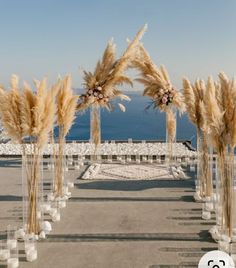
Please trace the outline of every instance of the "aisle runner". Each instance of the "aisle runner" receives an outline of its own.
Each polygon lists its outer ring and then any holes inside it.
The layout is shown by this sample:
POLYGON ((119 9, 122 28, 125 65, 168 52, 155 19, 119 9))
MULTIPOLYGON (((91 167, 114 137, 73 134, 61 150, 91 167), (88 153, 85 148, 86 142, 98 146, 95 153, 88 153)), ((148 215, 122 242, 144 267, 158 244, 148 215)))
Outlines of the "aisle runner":
POLYGON ((132 164, 128 165, 116 164, 102 164, 100 168, 97 173, 93 176, 92 175, 90 179, 101 180, 99 179, 126 180, 144 180, 169 179, 173 179, 172 175, 169 171, 167 167, 168 166, 163 165, 153 164, 152 165, 148 164, 142 164, 138 165, 132 164))

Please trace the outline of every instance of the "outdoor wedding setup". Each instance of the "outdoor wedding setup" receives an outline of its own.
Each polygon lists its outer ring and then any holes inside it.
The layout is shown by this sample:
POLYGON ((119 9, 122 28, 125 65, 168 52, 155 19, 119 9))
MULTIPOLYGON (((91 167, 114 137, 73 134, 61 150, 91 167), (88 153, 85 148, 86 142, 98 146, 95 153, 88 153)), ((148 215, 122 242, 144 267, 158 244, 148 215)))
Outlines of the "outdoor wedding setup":
POLYGON ((208 230, 212 238, 217 244, 219 249, 229 254, 236 262, 236 194, 235 171, 236 119, 236 82, 221 71, 215 80, 210 76, 207 81, 199 79, 191 83, 188 78, 183 78, 181 90, 173 85, 167 70, 164 66, 157 66, 142 43, 141 40, 147 28, 146 24, 132 40, 128 40, 127 47, 121 56, 117 57, 114 41, 109 41, 102 57, 97 63, 93 72, 84 71, 83 82, 83 94, 76 96, 72 88, 72 77, 68 75, 55 81, 54 85, 49 85, 46 78, 41 80, 33 80, 32 86, 25 82, 21 85, 18 76, 12 75, 9 88, 0 86, 0 122, 4 130, 4 135, 11 140, 6 143, 0 143, 0 155, 5 158, 14 156, 21 159, 22 177, 18 179, 22 186, 22 224, 18 226, 6 225, 6 238, 0 242, 0 264, 7 264, 9 268, 17 268, 20 264, 18 253, 18 245, 23 243, 27 262, 34 262, 38 257, 37 244, 48 237, 53 230, 55 222, 59 222, 69 199, 72 198, 71 188, 75 187, 76 182, 68 179, 68 170, 74 170, 79 180, 88 181, 149 181, 177 181, 181 183, 194 177, 195 186, 193 200, 202 204, 201 218, 216 223, 208 230), (133 86, 133 78, 127 74, 127 69, 135 73, 135 79, 143 88, 143 95, 149 98, 151 102, 147 107, 165 113, 165 129, 166 139, 162 141, 135 140, 131 138, 125 141, 102 140, 102 121, 101 108, 112 112, 118 106, 123 113, 127 111, 122 101, 126 101, 127 108, 132 98, 124 93, 120 86, 133 86), (85 110, 90 110, 90 139, 86 141, 74 141, 68 142, 66 138, 76 117, 80 117, 85 110), (188 115, 189 119, 196 129, 197 137, 197 149, 192 148, 190 142, 177 141, 177 117, 185 113, 188 115), (45 186, 45 174, 47 174, 47 190, 45 186))

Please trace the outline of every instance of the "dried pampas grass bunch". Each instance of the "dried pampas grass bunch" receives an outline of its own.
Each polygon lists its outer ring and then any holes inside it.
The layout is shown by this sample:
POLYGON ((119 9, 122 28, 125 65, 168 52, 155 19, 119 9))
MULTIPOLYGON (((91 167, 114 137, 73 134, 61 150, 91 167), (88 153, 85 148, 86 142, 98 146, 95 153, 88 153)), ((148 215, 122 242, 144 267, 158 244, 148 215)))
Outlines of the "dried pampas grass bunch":
POLYGON ((137 53, 135 58, 132 62, 132 67, 136 68, 140 73, 140 77, 136 79, 139 82, 144 85, 144 90, 143 95, 151 98, 152 102, 150 106, 157 108, 161 111, 167 112, 171 106, 174 106, 181 111, 185 110, 184 109, 184 104, 182 96, 180 92, 175 89, 170 80, 169 75, 167 71, 163 65, 159 68, 154 64, 150 56, 142 44, 139 44, 139 53, 137 53))
MULTIPOLYGON (((134 39, 130 41, 127 48, 123 54, 119 59, 116 59, 116 50, 113 41, 109 42, 104 52, 103 56, 101 60, 99 60, 93 73, 91 72, 84 71, 84 81, 85 93, 80 96, 80 101, 77 107, 78 111, 82 111, 92 106, 103 107, 110 111, 114 110, 114 104, 113 100, 116 99, 130 101, 130 98, 122 93, 123 92, 117 88, 120 86, 126 84, 132 85, 132 81, 129 77, 125 75, 125 72, 129 67, 133 58, 135 57, 136 52, 139 42, 147 28, 146 24, 136 35, 134 39)), ((91 141, 95 144, 96 149, 100 141, 100 119, 98 114, 96 114, 96 107, 93 112, 91 123, 91 141)), ((121 111, 125 112, 125 106, 119 102, 118 105, 121 111)))
POLYGON ((21 143, 23 152, 22 159, 26 174, 28 192, 27 193, 28 198, 27 205, 27 217, 26 221, 27 229, 27 233, 31 233, 38 234, 40 230, 39 221, 37 216, 39 196, 40 168, 40 163, 41 151, 44 145, 47 141, 48 135, 52 127, 55 116, 55 89, 53 88, 49 90, 47 88, 46 78, 41 81, 35 81, 36 88, 36 92, 34 92, 29 85, 25 83, 22 90, 19 89, 17 76, 13 75, 11 79, 11 91, 0 90, 0 100, 2 104, 0 108, 0 112, 2 123, 9 137, 16 142, 21 143), (30 152, 26 152, 23 140, 26 136, 30 138, 31 148, 30 152))
POLYGON ((193 124, 195 124, 198 129, 203 129, 204 122, 203 113, 203 108, 202 104, 204 100, 204 96, 206 88, 205 84, 203 80, 196 80, 196 82, 192 85, 188 79, 184 77, 183 82, 183 94, 184 100, 188 114, 189 118, 193 124))
POLYGON ((198 146, 197 145, 198 155, 198 171, 197 178, 200 184, 200 189, 197 189, 197 193, 200 198, 203 199, 207 197, 211 197, 213 193, 212 176, 210 164, 210 158, 209 151, 210 143, 208 135, 209 133, 209 129, 208 125, 204 119, 205 112, 204 101, 204 97, 206 93, 206 83, 202 80, 197 79, 193 85, 187 78, 183 78, 183 94, 186 108, 190 121, 196 126, 197 130, 198 146))
POLYGON ((11 139, 16 142, 21 143, 24 137, 33 137, 37 142, 38 147, 40 150, 47 141, 48 135, 55 117, 55 101, 56 89, 54 86, 51 90, 47 90, 46 78, 41 81, 35 81, 36 91, 35 93, 29 85, 25 82, 22 90, 18 88, 18 80, 17 76, 13 75, 11 81, 11 91, 0 89, 0 96, 2 103, 0 109, 1 119, 6 132, 11 139))
MULTIPOLYGON (((130 42, 126 50, 120 58, 116 60, 116 50, 113 41, 109 42, 104 52, 102 59, 98 61, 94 73, 90 72, 84 71, 84 80, 85 94, 80 96, 80 102, 78 105, 78 110, 83 110, 87 108, 91 105, 96 104, 107 109, 107 110, 112 111, 114 108, 112 101, 114 98, 118 98, 122 100, 130 101, 130 98, 122 93, 117 87, 126 84, 132 85, 131 79, 123 73, 128 69, 128 68, 132 60, 135 56, 136 50, 139 42, 147 28, 146 24, 136 35, 134 39, 130 42)), ((120 104, 119 106, 123 112, 125 108, 120 104)))
POLYGON ((21 95, 18 86, 18 78, 16 75, 12 75, 11 80, 11 89, 10 91, 6 91, 2 88, 0 88, 0 100, 1 98, 0 113, 1 121, 6 133, 10 138, 18 143, 22 143, 23 131, 21 121, 21 95))
POLYGON ((73 123, 75 116, 77 105, 78 97, 73 94, 71 83, 71 76, 67 75, 63 80, 58 82, 59 84, 59 90, 56 98, 57 102, 57 123, 59 130, 58 152, 54 155, 55 159, 55 164, 54 193, 56 197, 63 197, 63 191, 64 169, 64 152, 65 138, 73 123))
POLYGON ((68 75, 61 81, 59 91, 57 95, 57 123, 59 127, 64 128, 61 131, 62 137, 65 138, 69 131, 72 125, 75 118, 75 115, 77 106, 78 96, 74 95, 73 92, 71 84, 71 77, 72 76, 68 75))
POLYGON ((205 116, 204 118, 210 129, 210 134, 211 140, 217 152, 218 156, 219 176, 220 180, 219 182, 220 192, 219 205, 221 208, 221 222, 222 230, 230 237, 232 237, 233 219, 235 215, 234 210, 234 191, 233 187, 234 167, 234 157, 235 139, 236 123, 235 119, 236 113, 236 85, 234 79, 230 80, 223 72, 219 74, 219 83, 215 83, 211 77, 208 80, 204 103, 205 111, 205 116))

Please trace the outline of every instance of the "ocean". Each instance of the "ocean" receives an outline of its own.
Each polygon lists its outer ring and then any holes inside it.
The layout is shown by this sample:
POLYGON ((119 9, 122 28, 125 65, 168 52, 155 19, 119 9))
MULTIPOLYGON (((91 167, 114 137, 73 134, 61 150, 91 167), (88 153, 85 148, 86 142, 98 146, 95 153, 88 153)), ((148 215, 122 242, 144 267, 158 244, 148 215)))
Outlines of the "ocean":
MULTIPOLYGON (((102 140, 126 140, 131 137, 134 140, 165 140, 165 131, 166 127, 165 122, 165 114, 151 108, 147 110, 145 109, 150 103, 150 99, 137 93, 128 94, 132 101, 123 103, 126 107, 126 113, 121 112, 118 106, 116 104, 116 108, 112 113, 102 108, 101 114, 101 118, 102 140)), ((89 110, 82 114, 78 114, 74 123, 67 137, 67 140, 89 140, 90 134, 90 115, 89 110)), ((193 146, 196 147, 196 130, 193 124, 190 123, 187 113, 177 117, 177 140, 191 140, 193 146)))

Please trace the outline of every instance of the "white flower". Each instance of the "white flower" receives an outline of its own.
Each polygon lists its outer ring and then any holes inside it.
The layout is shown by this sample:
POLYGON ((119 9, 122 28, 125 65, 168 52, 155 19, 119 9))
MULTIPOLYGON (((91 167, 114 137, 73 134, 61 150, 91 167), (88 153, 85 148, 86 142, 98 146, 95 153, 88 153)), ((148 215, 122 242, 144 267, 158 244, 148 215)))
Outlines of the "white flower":
POLYGON ((124 105, 120 103, 118 103, 118 105, 121 111, 124 112, 126 111, 126 109, 124 105))
POLYGON ((97 90, 100 91, 102 90, 102 87, 98 86, 100 87, 97 87, 97 90))
POLYGON ((93 94, 95 97, 99 95, 97 94, 99 93, 95 92, 93 94))
POLYGON ((88 92, 88 94, 91 94, 89 95, 93 94, 93 90, 90 89, 88 92))
POLYGON ((98 96, 101 100, 103 98, 103 94, 99 94, 100 95, 98 96))

